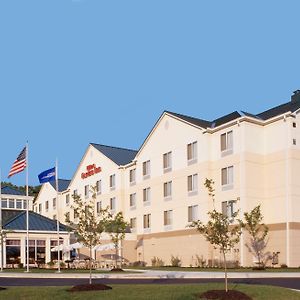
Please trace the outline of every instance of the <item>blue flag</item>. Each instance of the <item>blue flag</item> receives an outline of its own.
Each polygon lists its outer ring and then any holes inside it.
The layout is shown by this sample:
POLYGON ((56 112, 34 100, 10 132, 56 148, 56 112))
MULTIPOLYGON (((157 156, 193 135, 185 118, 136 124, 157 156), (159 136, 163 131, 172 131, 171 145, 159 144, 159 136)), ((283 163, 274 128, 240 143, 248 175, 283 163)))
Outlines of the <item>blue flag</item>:
POLYGON ((44 183, 48 182, 56 180, 55 179, 56 172, 55 171, 55 167, 50 169, 49 169, 45 171, 44 171, 38 175, 39 181, 40 183, 44 183))

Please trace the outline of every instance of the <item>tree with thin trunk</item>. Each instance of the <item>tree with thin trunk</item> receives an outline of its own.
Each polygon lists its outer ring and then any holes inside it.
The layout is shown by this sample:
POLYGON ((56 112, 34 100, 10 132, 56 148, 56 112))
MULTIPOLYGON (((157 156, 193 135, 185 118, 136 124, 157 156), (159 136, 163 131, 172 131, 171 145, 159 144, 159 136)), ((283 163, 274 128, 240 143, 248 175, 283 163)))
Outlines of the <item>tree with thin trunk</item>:
POLYGON ((251 254, 252 253, 255 257, 259 268, 264 268, 267 261, 271 256, 270 252, 265 251, 268 241, 267 235, 269 231, 268 226, 262 223, 263 219, 263 214, 262 216, 260 205, 259 205, 249 212, 250 213, 245 212, 244 215, 245 220, 244 225, 245 229, 246 229, 250 236, 250 241, 245 244, 251 254))
POLYGON ((219 249, 223 255, 224 263, 225 287, 226 293, 228 290, 227 268, 226 253, 232 250, 239 242, 241 233, 242 223, 239 219, 237 219, 238 212, 236 212, 230 217, 222 213, 218 212, 215 208, 215 191, 213 187, 214 183, 212 179, 206 179, 204 184, 208 191, 209 196, 212 198, 213 204, 213 210, 208 212, 208 221, 205 225, 200 220, 194 221, 188 226, 196 229, 197 231, 205 237, 207 241, 213 245, 215 249, 219 249))
POLYGON ((93 283, 92 282, 92 249, 96 246, 101 243, 101 234, 105 231, 106 223, 109 217, 107 209, 100 211, 100 216, 96 217, 95 212, 95 208, 94 201, 96 197, 96 193, 93 193, 93 200, 83 201, 79 195, 73 195, 73 199, 74 199, 72 208, 74 209, 74 215, 77 215, 78 222, 71 222, 68 215, 66 215, 66 222, 72 227, 77 238, 78 242, 82 243, 85 247, 89 248, 89 284, 93 283))
MULTIPOLYGON (((119 245, 122 240, 124 240, 125 236, 126 233, 130 225, 124 219, 122 212, 118 212, 118 213, 114 215, 110 215, 110 217, 107 221, 105 230, 110 236, 115 248, 115 259, 116 269, 118 266, 118 260, 119 254, 118 256, 119 245)), ((120 267, 121 269, 122 267, 122 261, 120 267)))

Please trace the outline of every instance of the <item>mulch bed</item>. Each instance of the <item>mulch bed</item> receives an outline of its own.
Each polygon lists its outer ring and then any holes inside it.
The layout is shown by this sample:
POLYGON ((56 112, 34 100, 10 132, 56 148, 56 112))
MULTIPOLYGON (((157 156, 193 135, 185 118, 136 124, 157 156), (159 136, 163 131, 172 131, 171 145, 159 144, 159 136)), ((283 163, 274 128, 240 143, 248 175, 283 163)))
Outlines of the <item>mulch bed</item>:
POLYGON ((67 291, 72 292, 91 291, 108 290, 112 289, 112 287, 102 284, 86 284, 82 285, 78 285, 74 286, 70 289, 67 291))
POLYGON ((0 292, 2 290, 6 290, 6 288, 0 287, 0 292))
POLYGON ((109 271, 111 272, 124 272, 124 270, 120 268, 114 268, 109 271))
POLYGON ((209 299, 228 300, 252 300, 252 298, 245 294, 239 291, 233 290, 228 290, 228 292, 227 292, 224 290, 209 290, 202 294, 198 295, 198 298, 203 299, 209 299))

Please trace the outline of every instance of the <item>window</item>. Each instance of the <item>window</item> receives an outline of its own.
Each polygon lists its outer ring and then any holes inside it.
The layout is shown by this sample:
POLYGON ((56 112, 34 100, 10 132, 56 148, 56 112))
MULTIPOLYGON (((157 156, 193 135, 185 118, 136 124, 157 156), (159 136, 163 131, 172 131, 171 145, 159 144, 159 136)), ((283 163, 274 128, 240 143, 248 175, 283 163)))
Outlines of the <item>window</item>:
POLYGON ((98 216, 100 214, 102 207, 102 202, 100 201, 99 200, 96 204, 96 209, 98 216))
POLYGON ((172 210, 166 210, 168 211, 164 211, 164 226, 168 226, 172 225, 172 210))
POLYGON ((97 180, 99 181, 96 181, 96 190, 97 194, 101 194, 102 192, 102 184, 101 180, 97 180))
POLYGON ((197 221, 198 219, 198 205, 191 205, 193 206, 188 206, 188 222, 190 222, 197 221))
POLYGON ((135 232, 136 230, 136 217, 134 218, 130 218, 130 227, 132 232, 135 232))
POLYGON ((129 179, 130 185, 134 185, 136 181, 136 169, 133 169, 129 171, 129 179))
POLYGON ((75 208, 74 211, 74 215, 73 213, 74 219, 77 219, 79 216, 79 214, 75 208))
POLYGON ((293 122, 293 128, 296 128, 297 126, 296 122, 293 122))
POLYGON ((9 199, 9 208, 15 208, 15 200, 13 199, 9 199))
POLYGON ((22 200, 17 199, 16 202, 16 208, 18 209, 22 209, 22 200))
POLYGON ((143 228, 146 229, 150 229, 151 223, 151 214, 145 214, 143 217, 143 228))
POLYGON ((130 208, 135 208, 136 206, 136 193, 132 193, 134 194, 130 194, 130 208))
POLYGON ((39 213, 42 213, 42 204, 40 202, 39 207, 39 213))
POLYGON ((52 203, 53 201, 53 209, 57 208, 56 207, 56 198, 53 198, 52 203))
POLYGON ((146 179, 150 177, 150 160, 143 162, 143 175, 144 179, 146 179))
POLYGON ((222 133, 220 138, 221 150, 222 156, 229 155, 227 154, 232 154, 233 150, 233 131, 229 131, 229 132, 223 134, 222 133))
POLYGON ((195 174, 188 176, 187 180, 188 190, 189 193, 197 193, 198 187, 198 174, 195 174))
POLYGON ((172 181, 168 181, 170 182, 165 182, 164 185, 164 198, 170 198, 172 195, 172 181))
POLYGON ((48 199, 45 203, 45 210, 48 211, 49 207, 49 203, 48 199))
POLYGON ((7 208, 7 199, 2 199, 2 208, 7 208))
POLYGON ((110 188, 111 190, 115 189, 115 174, 111 175, 110 176, 110 188))
POLYGON ((70 196, 68 193, 65 198, 66 207, 67 206, 69 206, 70 202, 70 196))
POLYGON ((235 210, 235 205, 236 201, 234 200, 230 200, 232 201, 223 201, 222 204, 222 214, 228 217, 232 218, 234 216, 235 210))
POLYGON ((23 200, 23 209, 27 209, 27 201, 29 200, 23 200))
POLYGON ((150 187, 143 189, 143 199, 144 205, 150 204, 151 192, 150 187))
POLYGON ((190 143, 187 145, 187 157, 188 163, 193 163, 197 161, 197 141, 190 143))
POLYGON ((172 170, 172 153, 170 150, 170 152, 163 154, 163 169, 164 173, 168 172, 172 170))
POLYGON ((221 173, 221 179, 222 189, 224 190, 229 189, 233 187, 233 166, 229 166, 231 167, 222 168, 221 173))
POLYGON ((90 197, 89 196, 89 185, 85 185, 84 190, 85 199, 86 198, 90 197))
POLYGON ((53 215, 53 220, 56 220, 56 215, 53 215))
POLYGON ((19 240, 15 240, 7 239, 6 242, 6 263, 10 265, 13 260, 16 263, 20 263, 21 251, 20 252, 21 245, 21 241, 19 240))
POLYGON ((294 145, 298 144, 296 143, 296 139, 293 139, 293 145, 294 145))
POLYGON ((116 198, 114 197, 112 198, 110 198, 110 209, 113 213, 115 211, 116 207, 116 198))

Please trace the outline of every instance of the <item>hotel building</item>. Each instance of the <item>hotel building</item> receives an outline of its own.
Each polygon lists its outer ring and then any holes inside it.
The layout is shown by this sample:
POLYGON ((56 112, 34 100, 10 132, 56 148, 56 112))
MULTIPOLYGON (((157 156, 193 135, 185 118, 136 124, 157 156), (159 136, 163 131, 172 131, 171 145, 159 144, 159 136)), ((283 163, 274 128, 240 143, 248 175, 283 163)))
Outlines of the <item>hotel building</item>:
MULTIPOLYGON (((122 211, 126 219, 131 225, 132 233, 127 235, 122 248, 122 255, 131 262, 144 261, 151 266, 151 259, 155 256, 163 260, 165 264, 170 264, 171 255, 180 257, 183 266, 197 265, 200 257, 210 266, 220 259, 220 253, 211 246, 196 230, 186 227, 194 220, 207 221, 207 212, 214 207, 203 183, 207 177, 215 181, 215 208, 230 216, 234 212, 239 210, 240 217, 260 203, 265 222, 269 228, 269 239, 267 249, 271 253, 278 253, 279 264, 286 264, 290 267, 298 267, 300 262, 300 181, 298 177, 300 170, 300 131, 299 127, 300 91, 296 91, 288 102, 258 114, 236 111, 215 120, 209 121, 167 111, 163 112, 144 142, 137 151, 90 143, 71 181, 61 181, 58 203, 54 201, 56 194, 54 187, 49 183, 44 184, 35 202, 35 210, 47 217, 57 217, 64 223, 66 212, 73 221, 74 215, 72 208, 73 194, 79 194, 83 200, 92 198, 91 186, 96 186, 95 214, 99 213, 100 209, 108 206, 112 212, 122 211), (59 215, 56 216, 57 208, 59 204, 59 215)), ((252 266, 254 261, 245 244, 248 240, 244 232, 239 245, 228 255, 229 260, 236 261, 243 266, 252 266)))

